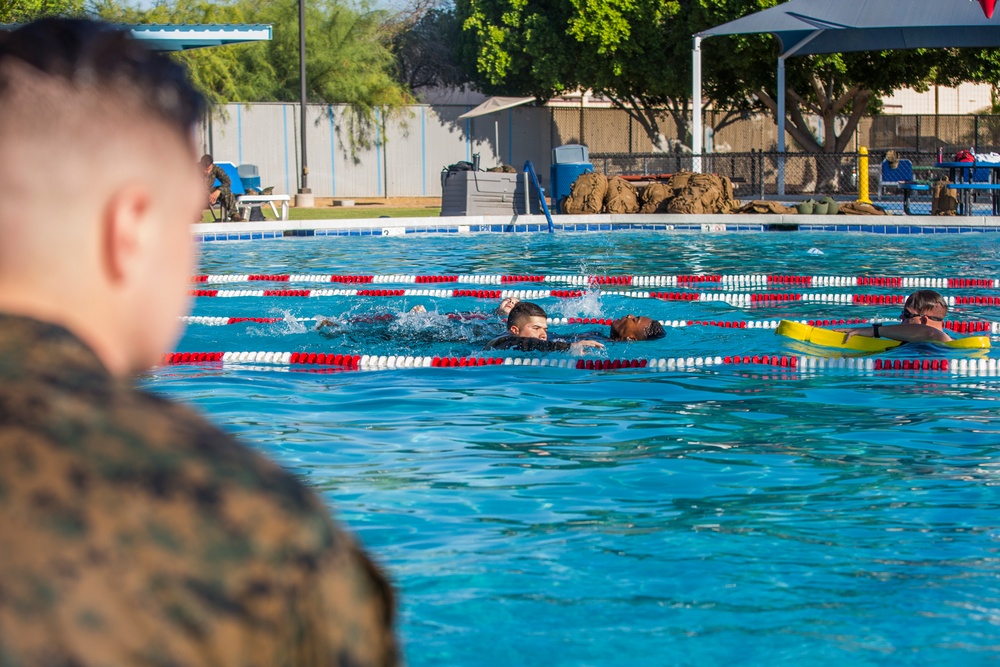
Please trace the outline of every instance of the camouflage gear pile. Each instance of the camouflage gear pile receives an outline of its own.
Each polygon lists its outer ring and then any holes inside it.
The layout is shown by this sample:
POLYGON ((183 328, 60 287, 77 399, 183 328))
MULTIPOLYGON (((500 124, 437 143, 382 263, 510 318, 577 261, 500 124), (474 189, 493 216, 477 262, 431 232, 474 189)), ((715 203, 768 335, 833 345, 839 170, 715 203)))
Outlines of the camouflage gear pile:
POLYGON ((207 665, 272 666, 389 665, 397 663, 391 588, 351 538, 333 525, 321 500, 293 477, 186 408, 135 389, 129 381, 112 378, 92 351, 63 328, 20 317, 0 315, 0 663, 7 665, 207 665))
POLYGON ((740 201, 733 198, 733 187, 729 178, 712 174, 680 172, 672 176, 667 185, 673 192, 673 196, 666 205, 666 212, 688 214, 728 214, 740 207, 740 201))
POLYGON ((942 216, 953 216, 957 214, 958 204, 957 191, 949 187, 951 183, 946 177, 935 182, 932 186, 932 208, 931 215, 942 216))
POLYGON ((785 206, 779 202, 771 200, 753 200, 741 206, 733 212, 735 213, 752 214, 794 214, 797 212, 795 208, 785 206))
POLYGON ((571 186, 571 194, 562 203, 562 212, 566 214, 597 214, 602 212, 605 198, 608 188, 608 179, 602 174, 590 172, 580 175, 571 186))
POLYGON ((635 187, 627 181, 619 177, 609 179, 604 202, 604 212, 611 214, 629 214, 639 212, 639 205, 637 193, 635 187))

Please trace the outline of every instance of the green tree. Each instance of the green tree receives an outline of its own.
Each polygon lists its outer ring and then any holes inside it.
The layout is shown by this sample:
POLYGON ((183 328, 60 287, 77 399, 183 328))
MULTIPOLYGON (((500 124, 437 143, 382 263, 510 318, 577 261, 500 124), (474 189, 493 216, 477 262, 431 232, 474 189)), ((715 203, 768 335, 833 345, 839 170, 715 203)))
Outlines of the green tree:
MULTIPOLYGON (((490 92, 547 96, 578 87, 592 88, 631 114, 657 144, 659 109, 667 109, 685 139, 689 128, 692 34, 778 4, 778 0, 548 0, 528 3, 523 0, 457 0, 456 8, 464 30, 462 52, 480 85, 490 92)), ((898 51, 791 58, 787 62, 787 128, 796 144, 806 151, 843 152, 864 113, 877 111, 880 97, 902 87, 925 88, 941 57, 927 51, 898 51), (821 134, 809 122, 813 113, 823 119, 821 134)), ((716 129, 745 113, 765 110, 775 115, 777 41, 766 34, 713 38, 703 41, 704 103, 723 113, 716 129)))
MULTIPOLYGON (((264 23, 273 25, 273 38, 270 42, 197 49, 174 55, 187 65, 195 82, 215 103, 272 101, 289 102, 299 101, 298 0, 273 0, 262 2, 251 0, 233 0, 216 3, 205 0, 176 0, 144 9, 119 4, 118 0, 105 0, 96 7, 99 15, 110 21, 134 24, 169 23, 264 23)), ((378 107, 398 107, 408 100, 407 90, 393 79, 394 57, 382 29, 383 12, 356 10, 334 0, 313 0, 306 6, 307 76, 307 96, 310 102, 352 105, 362 116, 369 116, 378 107)))
POLYGON ((84 5, 83 0, 0 0, 0 23, 19 23, 45 16, 56 15, 78 15, 83 13, 84 5))
MULTIPOLYGON (((100 0, 95 11, 106 20, 127 24, 157 24, 240 23, 273 25, 273 39, 269 42, 223 46, 175 53, 174 57, 186 65, 194 82, 216 107, 229 102, 298 102, 300 98, 298 0, 223 0, 219 2, 204 0, 173 0, 144 9, 121 4, 119 0, 100 0)), ((345 121, 336 128, 346 140, 344 145, 351 153, 370 144, 379 118, 384 123, 387 116, 402 113, 403 105, 410 101, 409 91, 394 79, 395 61, 385 24, 386 12, 355 9, 335 0, 310 0, 306 6, 307 99, 314 103, 350 105, 345 121)))
POLYGON ((449 8, 441 6, 432 6, 427 8, 417 7, 415 11, 399 14, 391 23, 393 32, 392 45, 396 58, 396 79, 414 93, 422 88, 441 87, 459 88, 472 83, 469 75, 456 58, 455 48, 461 38, 461 29, 454 12, 449 8))

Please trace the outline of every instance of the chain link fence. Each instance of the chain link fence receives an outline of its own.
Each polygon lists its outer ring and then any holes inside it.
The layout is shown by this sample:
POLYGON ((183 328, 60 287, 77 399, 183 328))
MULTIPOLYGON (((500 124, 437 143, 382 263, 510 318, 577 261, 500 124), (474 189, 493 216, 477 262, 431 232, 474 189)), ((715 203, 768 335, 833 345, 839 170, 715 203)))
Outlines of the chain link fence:
MULTIPOLYGON (((700 156, 702 171, 726 176, 733 182, 741 199, 773 197, 780 194, 780 173, 784 170, 784 195, 856 195, 858 191, 858 153, 789 153, 782 156, 778 152, 751 151, 742 153, 713 153, 700 156)), ((596 170, 610 177, 622 175, 641 175, 653 178, 681 171, 693 171, 698 157, 689 153, 676 152, 672 153, 591 153, 590 158, 596 170)))

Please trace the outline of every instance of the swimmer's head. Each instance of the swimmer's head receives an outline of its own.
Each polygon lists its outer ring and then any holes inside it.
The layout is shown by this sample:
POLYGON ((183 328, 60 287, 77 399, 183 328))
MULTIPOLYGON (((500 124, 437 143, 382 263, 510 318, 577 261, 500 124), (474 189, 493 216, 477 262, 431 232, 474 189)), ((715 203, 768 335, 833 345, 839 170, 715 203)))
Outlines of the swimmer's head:
POLYGON ((926 324, 932 326, 940 327, 948 314, 948 304, 940 293, 932 290, 920 290, 913 293, 906 299, 901 316, 904 322, 926 324))
POLYGON ((547 340, 547 316, 545 310, 533 302, 519 302, 511 308, 507 321, 508 331, 515 336, 547 340))
POLYGON ((496 314, 503 317, 507 317, 514 306, 520 302, 520 299, 513 297, 507 297, 501 301, 496 310, 496 314))
POLYGON ((646 316, 635 316, 630 314, 612 321, 610 329, 610 340, 642 341, 661 338, 665 336, 665 331, 660 323, 646 316))

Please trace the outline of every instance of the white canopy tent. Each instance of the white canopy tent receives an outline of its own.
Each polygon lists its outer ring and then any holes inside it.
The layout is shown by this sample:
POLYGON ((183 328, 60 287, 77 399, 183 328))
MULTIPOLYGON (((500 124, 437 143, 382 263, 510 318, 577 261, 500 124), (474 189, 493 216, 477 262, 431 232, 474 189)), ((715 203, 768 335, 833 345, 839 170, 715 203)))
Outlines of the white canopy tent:
MULTIPOLYGON (((469 119, 490 114, 532 102, 536 99, 533 97, 511 97, 495 96, 489 98, 474 108, 458 117, 460 119, 469 119)), ((495 152, 498 162, 502 162, 500 155, 499 140, 499 120, 497 116, 494 118, 495 130, 495 152)))
MULTIPOLYGON (((1000 46, 1000 22, 993 22, 984 14, 992 14, 992 3, 978 3, 964 0, 792 0, 693 35, 693 94, 692 151, 696 157, 702 154, 703 144, 701 42, 710 36, 769 33, 778 38, 781 47, 777 65, 778 153, 785 153, 785 60, 794 56, 879 50, 964 47, 979 48, 1000 46)), ((783 161, 779 159, 779 194, 783 191, 783 161)), ((695 157, 695 171, 701 171, 701 159, 695 157)))

